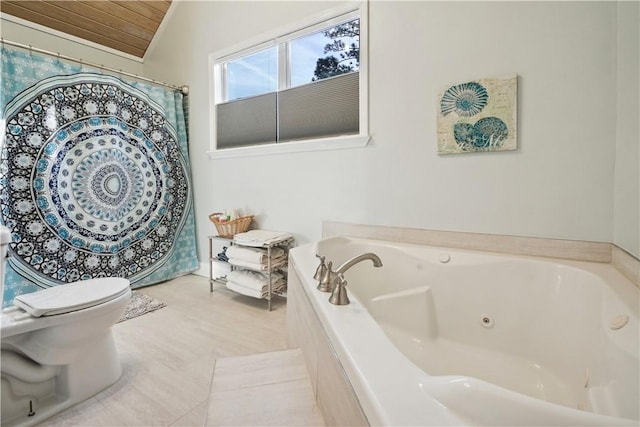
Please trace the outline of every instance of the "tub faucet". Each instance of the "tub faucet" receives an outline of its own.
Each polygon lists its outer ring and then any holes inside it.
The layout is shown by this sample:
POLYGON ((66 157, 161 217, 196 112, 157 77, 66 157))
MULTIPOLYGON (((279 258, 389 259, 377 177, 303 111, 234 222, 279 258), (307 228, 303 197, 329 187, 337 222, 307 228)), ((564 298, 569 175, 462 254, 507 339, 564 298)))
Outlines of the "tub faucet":
POLYGON ((344 263, 335 271, 332 270, 332 264, 330 261, 324 275, 321 279, 318 288, 320 290, 328 292, 332 292, 336 285, 339 276, 343 275, 345 272, 356 264, 365 260, 372 260, 374 267, 381 267, 383 264, 379 257, 373 253, 366 253, 355 257, 354 257, 344 263))
POLYGON ((372 260, 374 267, 380 267, 383 265, 381 260, 376 254, 372 253, 366 253, 361 255, 356 256, 342 264, 335 272, 336 276, 345 272, 356 264, 362 261, 367 260, 372 260))

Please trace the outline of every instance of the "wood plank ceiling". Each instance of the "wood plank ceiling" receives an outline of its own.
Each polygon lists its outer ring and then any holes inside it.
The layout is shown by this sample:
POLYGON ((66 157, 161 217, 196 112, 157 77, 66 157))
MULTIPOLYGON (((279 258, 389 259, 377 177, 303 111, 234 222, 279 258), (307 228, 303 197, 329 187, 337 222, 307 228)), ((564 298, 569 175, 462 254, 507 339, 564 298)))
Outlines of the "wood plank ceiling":
POLYGON ((171 4, 171 0, 92 0, 88 1, 68 0, 59 1, 5 0, 0 0, 0 11, 7 14, 126 53, 142 59, 153 37, 171 4))

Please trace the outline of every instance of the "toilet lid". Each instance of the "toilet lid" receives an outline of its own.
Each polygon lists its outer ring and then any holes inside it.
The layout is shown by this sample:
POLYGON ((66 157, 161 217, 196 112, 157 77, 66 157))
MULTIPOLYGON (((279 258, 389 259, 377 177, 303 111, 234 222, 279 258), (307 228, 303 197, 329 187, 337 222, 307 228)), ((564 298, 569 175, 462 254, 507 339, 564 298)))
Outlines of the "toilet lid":
POLYGON ((127 292, 130 284, 129 280, 121 278, 99 278, 59 285, 36 292, 15 296, 14 305, 21 308, 34 317, 48 316, 77 311, 107 302, 127 292))

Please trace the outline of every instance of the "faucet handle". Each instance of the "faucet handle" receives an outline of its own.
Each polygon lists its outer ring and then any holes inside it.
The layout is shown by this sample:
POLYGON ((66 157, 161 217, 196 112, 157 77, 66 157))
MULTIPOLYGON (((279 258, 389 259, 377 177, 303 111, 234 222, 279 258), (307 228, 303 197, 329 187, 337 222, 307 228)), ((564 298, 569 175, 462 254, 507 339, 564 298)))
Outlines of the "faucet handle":
POLYGON ((329 298, 329 303, 336 305, 346 305, 350 303, 347 292, 346 285, 347 287, 347 282, 345 279, 343 274, 339 274, 337 277, 336 282, 331 295, 329 298))
POLYGON ((315 255, 320 259, 320 264, 319 264, 313 277, 316 280, 320 281, 326 272, 325 257, 318 254, 315 255))
POLYGON ((332 271, 333 264, 332 261, 329 261, 325 268, 318 284, 317 289, 323 292, 332 292, 332 277, 334 273, 332 271))

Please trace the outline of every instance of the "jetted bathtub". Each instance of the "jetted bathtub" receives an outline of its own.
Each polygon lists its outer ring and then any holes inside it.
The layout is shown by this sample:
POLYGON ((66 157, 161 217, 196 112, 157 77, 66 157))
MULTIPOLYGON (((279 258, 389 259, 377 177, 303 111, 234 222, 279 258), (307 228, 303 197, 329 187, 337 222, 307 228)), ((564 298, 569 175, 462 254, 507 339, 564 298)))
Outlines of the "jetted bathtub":
POLYGON ((639 289, 609 264, 505 255, 342 237, 333 237, 291 250, 290 283, 301 288, 289 292, 306 295, 344 371, 368 422, 373 425, 543 425, 588 426, 639 425, 639 289), (334 270, 347 259, 371 251, 381 258, 383 266, 375 269, 368 259, 345 272, 351 304, 336 307, 328 302, 329 294, 318 291, 313 276, 318 264, 317 253, 333 262, 334 270))

